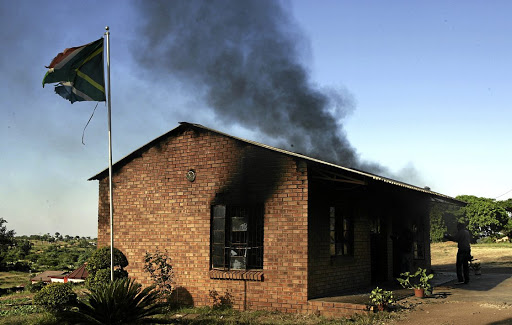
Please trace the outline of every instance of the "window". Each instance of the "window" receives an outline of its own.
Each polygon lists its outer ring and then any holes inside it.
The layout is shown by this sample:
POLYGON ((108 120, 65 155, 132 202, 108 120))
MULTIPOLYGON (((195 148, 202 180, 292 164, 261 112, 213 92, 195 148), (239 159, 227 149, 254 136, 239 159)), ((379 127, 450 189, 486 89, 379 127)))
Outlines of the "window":
POLYGON ((330 252, 331 256, 353 256, 353 228, 352 219, 347 209, 343 209, 339 207, 330 207, 330 252))
POLYGON ((219 268, 229 270, 238 270, 259 269, 263 268, 263 206, 244 207, 225 205, 214 205, 212 209, 211 260, 213 268, 219 268))
POLYGON ((423 228, 420 223, 418 224, 413 224, 412 227, 413 239, 413 243, 414 259, 423 259, 425 258, 424 245, 425 240, 423 228))

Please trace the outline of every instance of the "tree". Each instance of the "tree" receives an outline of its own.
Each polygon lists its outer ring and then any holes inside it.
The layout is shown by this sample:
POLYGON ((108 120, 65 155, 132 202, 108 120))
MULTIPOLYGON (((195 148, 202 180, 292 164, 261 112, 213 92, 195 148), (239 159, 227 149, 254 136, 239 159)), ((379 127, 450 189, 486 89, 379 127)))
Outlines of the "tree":
POLYGON ((498 201, 499 204, 509 212, 511 212, 512 214, 512 198, 510 198, 510 199, 502 201, 498 201))
POLYGON ((447 233, 452 233, 456 231, 456 226, 457 222, 461 215, 460 211, 460 207, 453 204, 436 202, 432 204, 430 215, 430 237, 433 242, 440 242, 444 240, 444 235, 447 233))
POLYGON ((15 238, 13 244, 7 250, 3 256, 3 260, 4 266, 7 266, 7 269, 11 269, 14 265, 15 268, 18 264, 20 266, 23 264, 24 269, 26 267, 26 263, 22 263, 21 260, 25 259, 28 254, 29 254, 32 247, 32 243, 28 240, 17 238, 15 238))
POLYGON ((439 242, 443 240, 444 236, 448 231, 445 220, 444 215, 444 204, 434 204, 431 209, 430 216, 430 237, 433 242, 439 242))
POLYGON ((507 226, 509 219, 507 212, 503 206, 500 203, 493 199, 473 196, 469 195, 462 195, 455 198, 465 202, 468 204, 460 210, 465 214, 461 221, 465 221, 467 224, 467 228, 472 232, 473 236, 482 237, 490 236, 491 237, 495 237, 507 226))
POLYGON ((506 211, 509 217, 507 223, 504 227, 502 231, 502 234, 508 236, 510 239, 512 236, 512 199, 507 199, 509 200, 502 201, 498 201, 498 202, 506 211))
POLYGON ((29 238, 31 240, 37 240, 41 241, 43 240, 41 235, 30 235, 29 238))
POLYGON ((16 246, 20 251, 22 255, 23 258, 30 253, 31 249, 32 249, 33 245, 29 240, 23 239, 17 239, 16 242, 16 246))
POLYGON ((15 234, 14 230, 7 230, 7 227, 4 225, 8 222, 5 219, 0 217, 0 269, 2 268, 4 260, 8 253, 8 250, 15 245, 15 240, 14 236, 15 234))

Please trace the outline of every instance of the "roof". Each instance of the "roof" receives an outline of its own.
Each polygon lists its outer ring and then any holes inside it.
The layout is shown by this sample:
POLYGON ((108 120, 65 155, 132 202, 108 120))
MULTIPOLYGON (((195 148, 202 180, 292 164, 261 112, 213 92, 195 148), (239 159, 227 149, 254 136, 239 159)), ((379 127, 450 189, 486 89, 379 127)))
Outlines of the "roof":
POLYGON ((35 281, 50 282, 51 280, 51 278, 63 277, 66 273, 65 271, 61 271, 47 270, 31 278, 31 281, 35 281))
MULTIPOLYGON (((135 158, 139 157, 146 151, 154 145, 165 138, 186 129, 191 128, 211 132, 237 140, 249 144, 290 156, 317 163, 321 165, 333 167, 342 170, 368 178, 378 182, 382 182, 415 191, 424 193, 430 195, 436 200, 445 201, 459 205, 466 205, 466 203, 443 194, 432 191, 427 188, 423 188, 374 174, 338 165, 301 154, 274 147, 257 142, 237 137, 197 124, 185 122, 180 122, 179 126, 158 137, 139 148, 113 164, 113 170, 119 169, 135 158)), ((88 179, 89 180, 99 180, 108 176, 108 168, 88 179)))
POLYGON ((86 269, 86 263, 84 263, 78 268, 72 272, 66 277, 69 279, 85 279, 88 275, 88 273, 86 269))

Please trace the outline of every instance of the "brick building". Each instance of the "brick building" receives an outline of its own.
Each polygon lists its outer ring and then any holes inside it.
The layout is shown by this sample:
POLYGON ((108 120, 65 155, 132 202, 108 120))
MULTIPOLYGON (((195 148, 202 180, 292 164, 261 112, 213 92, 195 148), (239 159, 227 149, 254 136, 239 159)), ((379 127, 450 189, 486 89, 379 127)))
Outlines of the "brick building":
MULTIPOLYGON (((389 179, 325 162, 302 155, 234 137, 196 124, 182 123, 178 127, 143 146, 113 165, 114 203, 114 243, 127 257, 130 264, 127 269, 130 275, 143 284, 149 284, 149 276, 143 270, 145 252, 166 251, 171 257, 181 298, 186 297, 196 305, 212 305, 212 292, 230 299, 237 308, 278 310, 288 312, 317 312, 321 308, 310 299, 339 294, 391 279, 407 268, 430 267, 429 222, 429 207, 432 199, 454 201, 450 197, 389 179)), ((110 236, 109 215, 108 170, 104 170, 89 180, 99 180, 98 247, 109 245, 110 236)))

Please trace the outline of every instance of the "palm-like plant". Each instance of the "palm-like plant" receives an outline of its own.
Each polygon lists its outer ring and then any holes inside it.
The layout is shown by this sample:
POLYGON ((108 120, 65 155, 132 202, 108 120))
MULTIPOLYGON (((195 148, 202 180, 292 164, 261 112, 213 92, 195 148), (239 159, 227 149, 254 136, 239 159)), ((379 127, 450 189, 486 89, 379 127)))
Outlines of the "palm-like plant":
POLYGON ((88 294, 86 301, 79 301, 75 310, 62 313, 63 319, 72 324, 107 324, 111 325, 118 324, 165 324, 170 322, 167 320, 154 317, 157 315, 163 314, 165 306, 157 301, 158 296, 152 287, 144 288, 133 280, 128 278, 122 278, 109 283, 100 290, 94 290, 88 294))

